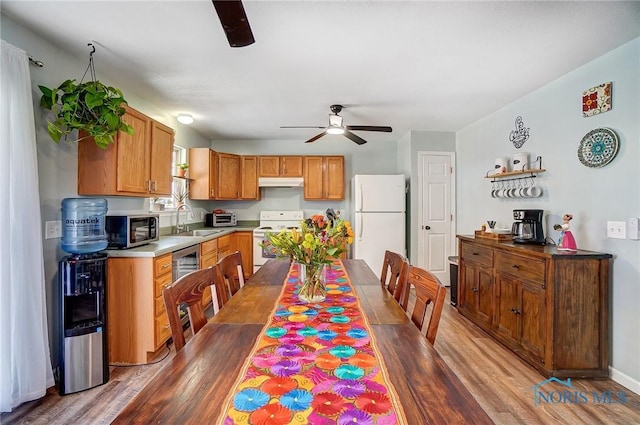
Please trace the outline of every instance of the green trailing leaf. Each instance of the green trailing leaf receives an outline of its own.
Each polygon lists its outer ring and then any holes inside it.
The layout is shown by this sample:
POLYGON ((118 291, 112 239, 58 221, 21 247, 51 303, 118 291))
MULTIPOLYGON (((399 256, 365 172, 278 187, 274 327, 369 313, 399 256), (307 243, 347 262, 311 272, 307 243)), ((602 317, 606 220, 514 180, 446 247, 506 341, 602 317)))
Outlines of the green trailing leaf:
POLYGON ((57 143, 65 136, 76 130, 81 130, 92 136, 96 145, 102 148, 106 148, 114 142, 114 138, 119 130, 133 136, 134 129, 120 118, 127 112, 123 106, 127 104, 121 91, 117 88, 106 86, 98 81, 91 81, 84 83, 78 83, 74 80, 69 79, 60 84, 57 88, 53 89, 43 86, 39 86, 42 96, 40 100, 41 107, 52 111, 56 119, 48 122, 47 127, 50 137, 57 143))

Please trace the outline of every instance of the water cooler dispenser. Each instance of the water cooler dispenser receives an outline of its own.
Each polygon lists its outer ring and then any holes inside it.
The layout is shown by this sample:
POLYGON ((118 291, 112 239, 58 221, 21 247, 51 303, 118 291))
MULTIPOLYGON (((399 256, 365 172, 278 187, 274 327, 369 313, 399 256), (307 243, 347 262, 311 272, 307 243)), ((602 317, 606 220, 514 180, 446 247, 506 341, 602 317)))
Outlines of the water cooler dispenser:
POLYGON ((106 290, 106 254, 97 252, 107 247, 107 238, 104 228, 104 219, 107 209, 106 199, 68 198, 62 201, 62 219, 63 225, 62 248, 72 255, 60 259, 58 274, 60 285, 60 319, 61 327, 59 394, 63 395, 82 391, 108 382, 109 377, 106 290))

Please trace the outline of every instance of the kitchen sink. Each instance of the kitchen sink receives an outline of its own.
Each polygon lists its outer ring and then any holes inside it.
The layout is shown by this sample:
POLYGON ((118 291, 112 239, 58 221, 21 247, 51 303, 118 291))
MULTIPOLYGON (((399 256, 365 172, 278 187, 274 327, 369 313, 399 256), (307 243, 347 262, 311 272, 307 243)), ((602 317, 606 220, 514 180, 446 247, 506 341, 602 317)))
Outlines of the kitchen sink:
POLYGON ((195 230, 183 232, 171 235, 172 236, 179 236, 202 237, 224 232, 224 230, 222 229, 195 229, 195 230))

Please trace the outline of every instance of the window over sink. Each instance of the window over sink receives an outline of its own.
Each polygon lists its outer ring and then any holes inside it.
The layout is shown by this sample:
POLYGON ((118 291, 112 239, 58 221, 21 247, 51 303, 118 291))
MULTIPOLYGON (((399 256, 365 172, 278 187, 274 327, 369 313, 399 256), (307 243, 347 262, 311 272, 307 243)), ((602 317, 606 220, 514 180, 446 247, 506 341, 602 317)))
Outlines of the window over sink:
POLYGON ((170 172, 174 177, 172 183, 172 196, 164 198, 151 198, 150 202, 152 211, 175 210, 179 200, 188 198, 188 188, 187 179, 178 177, 178 165, 187 162, 187 149, 174 144, 172 156, 171 168, 170 172))

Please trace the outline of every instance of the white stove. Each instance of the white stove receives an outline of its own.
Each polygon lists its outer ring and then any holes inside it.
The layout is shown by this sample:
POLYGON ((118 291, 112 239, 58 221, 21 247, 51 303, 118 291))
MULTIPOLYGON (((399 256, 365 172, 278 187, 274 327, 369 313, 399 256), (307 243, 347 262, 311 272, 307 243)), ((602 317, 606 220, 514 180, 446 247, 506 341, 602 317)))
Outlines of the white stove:
POLYGON ((299 229, 300 221, 304 220, 304 215, 303 211, 298 210, 294 211, 260 211, 260 222, 259 227, 253 230, 253 260, 254 274, 268 259, 276 257, 272 249, 260 247, 263 241, 267 232, 279 232, 283 229, 299 229))

